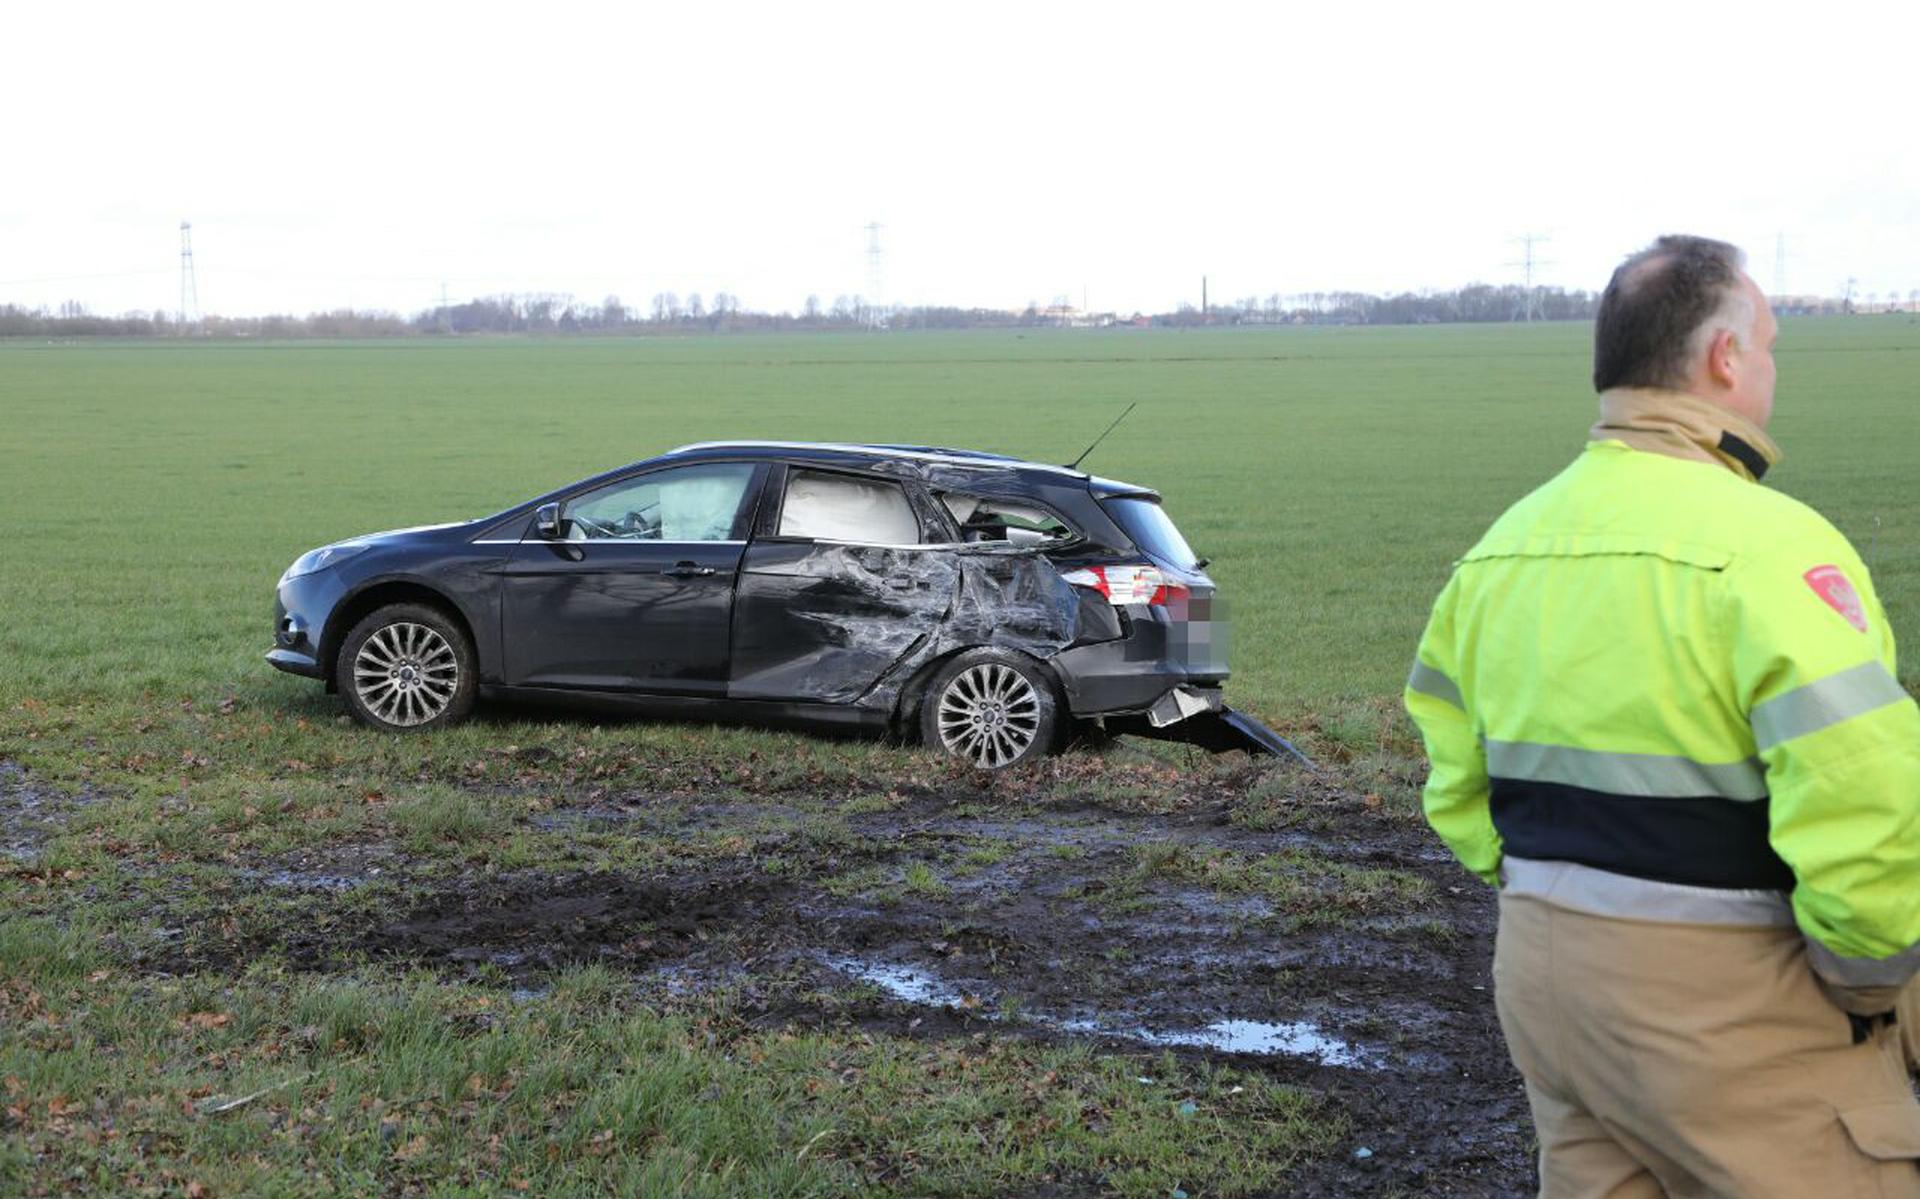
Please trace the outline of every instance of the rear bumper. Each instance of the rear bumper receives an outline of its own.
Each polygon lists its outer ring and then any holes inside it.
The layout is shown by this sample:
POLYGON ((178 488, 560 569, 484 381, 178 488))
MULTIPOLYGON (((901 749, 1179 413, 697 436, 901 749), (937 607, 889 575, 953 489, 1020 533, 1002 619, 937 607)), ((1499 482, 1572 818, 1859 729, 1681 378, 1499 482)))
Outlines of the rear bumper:
POLYGON ((1220 626, 1210 621, 1173 620, 1161 609, 1138 605, 1129 608, 1126 633, 1122 638, 1066 649, 1050 659, 1067 693, 1069 710, 1077 717, 1148 712, 1178 688, 1213 696, 1206 706, 1218 711, 1219 690, 1229 678, 1223 647, 1215 638, 1220 626))
POLYGON ((1052 657, 1052 665, 1068 695, 1068 708, 1075 717, 1095 717, 1148 711, 1177 687, 1200 693, 1213 692, 1212 709, 1219 710, 1219 689, 1227 680, 1227 671, 1203 668, 1201 672, 1156 654, 1149 658, 1133 639, 1063 650, 1052 657))

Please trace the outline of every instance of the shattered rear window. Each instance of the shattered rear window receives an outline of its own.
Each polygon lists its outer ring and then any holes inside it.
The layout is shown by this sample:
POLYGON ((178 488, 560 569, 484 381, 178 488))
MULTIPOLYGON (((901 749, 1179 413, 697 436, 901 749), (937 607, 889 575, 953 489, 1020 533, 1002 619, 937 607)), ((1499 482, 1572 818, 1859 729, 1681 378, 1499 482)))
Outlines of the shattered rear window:
POLYGON ((1198 558, 1170 518, 1157 501, 1143 497, 1125 497, 1102 500, 1102 506, 1142 551, 1179 569, 1194 569, 1198 563, 1198 558))
POLYGON ((938 496, 960 530, 961 540, 968 543, 1002 543, 1014 545, 1035 545, 1071 540, 1078 536, 1077 531, 1049 511, 1029 503, 958 493, 943 493, 938 496))

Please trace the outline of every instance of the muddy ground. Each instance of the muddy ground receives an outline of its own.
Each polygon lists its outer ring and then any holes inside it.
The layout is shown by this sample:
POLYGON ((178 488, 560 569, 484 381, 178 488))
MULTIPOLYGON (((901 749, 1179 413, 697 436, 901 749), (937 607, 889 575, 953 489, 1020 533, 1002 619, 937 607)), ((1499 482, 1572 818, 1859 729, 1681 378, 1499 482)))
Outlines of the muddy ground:
MULTIPOLYGON (((175 973, 237 969, 266 951, 323 972, 370 960, 427 967, 533 994, 557 967, 595 961, 625 973, 642 994, 666 1007, 720 996, 757 1024, 847 1026, 918 1038, 986 1036, 1092 1040, 1108 1051, 1140 1053, 1143 1071, 1160 1051, 1230 1060, 1330 1097, 1352 1122, 1343 1152, 1300 1167, 1289 1195, 1520 1195, 1532 1191, 1531 1134, 1522 1089, 1505 1056, 1490 997, 1493 894, 1467 877, 1416 820, 1345 788, 1336 775, 1294 769, 1285 804, 1250 822, 1229 778, 1218 795, 1171 812, 1136 811, 1104 801, 1024 803, 1017 790, 938 784, 897 789, 877 808, 819 822, 820 797, 667 802, 649 792, 603 792, 526 817, 524 830, 550 842, 687 844, 702 850, 613 868, 475 870, 415 859, 393 842, 335 845, 237 864, 228 880, 238 901, 219 922, 191 914, 191 888, 158 888, 152 936, 117 948, 146 970, 175 973), (734 828, 748 830, 733 854, 712 852, 734 828)), ((69 807, 12 766, 0 782, 0 844, 16 858, 32 854, 69 807)), ((1245 782, 1272 784, 1272 768, 1249 766, 1245 782)))

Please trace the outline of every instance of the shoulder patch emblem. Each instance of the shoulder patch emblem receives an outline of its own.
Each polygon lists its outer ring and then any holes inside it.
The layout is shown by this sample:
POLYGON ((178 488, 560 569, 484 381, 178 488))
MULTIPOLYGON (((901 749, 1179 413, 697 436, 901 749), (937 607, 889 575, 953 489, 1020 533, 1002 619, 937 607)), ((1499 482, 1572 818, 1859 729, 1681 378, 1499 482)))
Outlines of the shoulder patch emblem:
POLYGON ((1864 606, 1857 592, 1843 571, 1835 565, 1822 565, 1808 571, 1802 576, 1812 590, 1859 632, 1867 633, 1868 625, 1864 606))

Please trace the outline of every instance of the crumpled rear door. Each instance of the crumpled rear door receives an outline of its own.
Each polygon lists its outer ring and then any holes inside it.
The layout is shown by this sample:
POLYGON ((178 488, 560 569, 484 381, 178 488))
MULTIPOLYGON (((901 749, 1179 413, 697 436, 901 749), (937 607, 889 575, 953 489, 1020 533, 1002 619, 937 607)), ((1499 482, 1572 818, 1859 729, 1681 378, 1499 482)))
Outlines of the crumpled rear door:
POLYGON ((730 698, 851 704, 936 633, 952 606, 959 569, 952 548, 875 546, 775 540, 751 543, 742 560, 735 602, 730 698))

